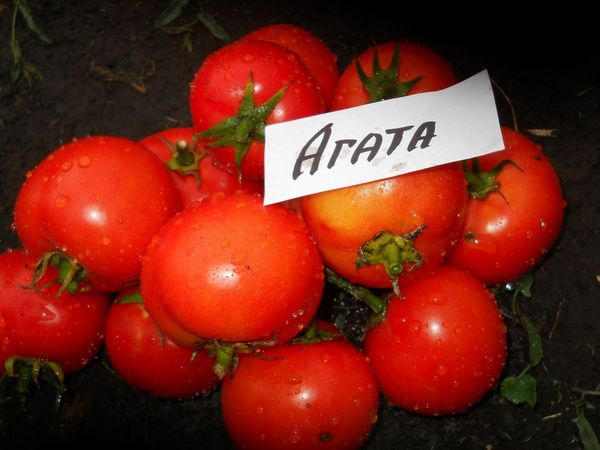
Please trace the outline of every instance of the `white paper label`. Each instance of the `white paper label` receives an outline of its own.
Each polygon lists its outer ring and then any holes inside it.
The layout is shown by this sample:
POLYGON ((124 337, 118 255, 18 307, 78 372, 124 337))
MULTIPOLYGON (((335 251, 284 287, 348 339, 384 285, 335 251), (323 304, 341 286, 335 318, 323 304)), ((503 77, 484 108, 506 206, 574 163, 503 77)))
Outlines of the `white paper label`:
POLYGON ((265 138, 265 205, 320 192, 382 179, 438 165, 467 159, 505 149, 490 80, 486 70, 462 82, 440 91, 411 95, 267 126, 265 138))

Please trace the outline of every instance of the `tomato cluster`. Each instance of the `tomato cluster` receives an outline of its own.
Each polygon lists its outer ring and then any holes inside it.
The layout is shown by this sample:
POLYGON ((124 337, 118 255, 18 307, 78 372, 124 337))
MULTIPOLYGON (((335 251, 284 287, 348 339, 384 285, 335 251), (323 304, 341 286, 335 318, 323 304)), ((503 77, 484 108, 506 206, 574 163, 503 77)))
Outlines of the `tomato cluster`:
POLYGON ((233 440, 240 448, 357 448, 365 441, 376 421, 380 391, 393 405, 421 414, 434 415, 464 412, 493 389, 503 370, 506 357, 506 329, 490 287, 515 281, 538 263, 559 235, 565 205, 556 173, 538 146, 517 131, 502 128, 506 150, 461 163, 448 164, 383 180, 311 195, 284 204, 262 205, 265 125, 391 98, 442 89, 457 82, 451 63, 425 46, 410 42, 388 42, 371 46, 340 74, 335 54, 311 32, 293 25, 271 25, 253 32, 209 55, 201 64, 189 88, 191 127, 164 130, 137 142, 122 137, 94 136, 74 140, 54 151, 27 174, 14 207, 14 227, 24 247, 0 254, 0 363, 7 363, 5 377, 13 377, 14 356, 53 362, 69 373, 83 368, 103 343, 113 369, 132 385, 161 397, 189 397, 220 388, 224 422, 233 440), (362 343, 351 342, 320 314, 329 298, 326 283, 369 303, 374 312, 362 343))

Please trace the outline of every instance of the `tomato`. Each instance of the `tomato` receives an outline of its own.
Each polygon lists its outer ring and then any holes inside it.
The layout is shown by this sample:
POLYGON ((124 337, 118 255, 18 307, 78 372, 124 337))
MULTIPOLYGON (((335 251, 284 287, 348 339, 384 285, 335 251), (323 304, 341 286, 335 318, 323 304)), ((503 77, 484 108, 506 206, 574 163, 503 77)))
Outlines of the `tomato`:
POLYGON ((462 225, 462 217, 467 200, 462 170, 458 164, 449 164, 382 180, 306 196, 301 199, 302 214, 315 239, 326 264, 337 273, 351 282, 371 287, 393 287, 400 274, 400 281, 436 266, 442 262, 446 253, 457 238, 462 225), (404 248, 393 245, 379 245, 380 239, 373 239, 379 232, 387 232, 395 236, 406 238, 404 248), (356 266, 365 244, 369 247, 381 247, 373 255, 373 264, 356 266))
POLYGON ((228 195, 219 195, 193 205, 170 220, 153 239, 144 257, 141 278, 141 291, 147 310, 162 329, 161 318, 200 338, 234 342, 288 340, 306 326, 314 315, 319 304, 324 282, 322 261, 306 227, 296 213, 280 205, 263 206, 261 196, 240 192, 228 195))
MULTIPOLYGON (((0 289, 2 293, 0 297, 0 374, 4 369, 4 361, 11 356, 38 358, 58 363, 66 374, 80 370, 95 356, 102 343, 106 316, 111 299, 105 294, 94 292, 79 292, 72 295, 65 292, 58 294, 59 286, 54 283, 36 290, 31 288, 35 259, 27 255, 23 249, 15 249, 0 253, 0 289)), ((43 286, 52 278, 54 268, 50 267, 46 276, 41 282, 43 286)))
POLYGON ((506 150, 478 157, 481 170, 490 171, 505 159, 513 162, 504 164, 494 181, 498 188, 488 194, 483 199, 471 198, 468 205, 462 238, 452 252, 449 259, 452 263, 469 271, 488 284, 512 282, 530 270, 540 261, 556 240, 562 227, 566 203, 562 195, 560 182, 551 162, 543 153, 541 148, 523 135, 505 127, 502 132, 506 150))
POLYGON ((260 184, 245 180, 240 183, 237 176, 215 165, 203 145, 199 144, 195 138, 192 127, 179 127, 164 130, 144 138, 139 141, 153 153, 170 168, 173 181, 180 195, 182 205, 187 206, 192 202, 201 200, 213 193, 220 192, 231 193, 241 188, 253 192, 260 192, 262 188, 260 184))
POLYGON ((94 289, 102 291, 117 291, 134 282, 139 276, 141 268, 141 255, 155 233, 179 209, 179 198, 168 171, 160 161, 142 145, 124 138, 103 136, 94 136, 72 141, 48 155, 37 167, 30 171, 18 194, 14 214, 16 230, 25 248, 37 259, 49 252, 60 252, 84 269, 87 281, 94 289))
POLYGON ((240 448, 251 449, 357 449, 364 442, 377 419, 378 399, 378 387, 367 358, 357 349, 343 339, 305 344, 282 345, 265 349, 261 356, 241 355, 235 372, 224 380, 221 393, 221 405, 226 428, 235 444, 240 448))
POLYGON ((324 101, 315 79, 297 55, 289 49, 267 41, 251 40, 234 42, 221 48, 207 57, 198 70, 190 87, 190 106, 194 130, 209 141, 208 147, 216 164, 233 172, 240 171, 243 177, 261 181, 264 176, 264 124, 278 123, 324 112, 324 101))
POLYGON ((241 39, 246 40, 255 39, 269 41, 283 46, 295 52, 310 71, 315 78, 320 88, 327 110, 330 106, 339 77, 339 70, 337 64, 337 57, 325 43, 308 30, 299 26, 290 24, 272 24, 254 30, 241 39))
POLYGON ((434 273, 418 278, 403 288, 403 299, 392 297, 384 320, 366 333, 364 344, 365 351, 371 361, 380 389, 392 404, 420 414, 433 415, 463 412, 477 402, 494 387, 503 369, 506 357, 506 328, 492 295, 476 277, 456 267, 446 265, 438 268, 434 273))
POLYGON ((332 104, 332 109, 337 110, 360 105, 375 101, 394 98, 409 94, 414 94, 438 90, 448 87, 456 83, 456 80, 451 63, 428 47, 413 42, 403 41, 398 43, 394 42, 387 42, 372 46, 357 57, 343 72, 336 87, 335 93, 332 104), (378 63, 381 69, 380 74, 373 79, 371 93, 365 86, 359 75, 356 65, 360 65, 366 76, 371 78, 374 74, 374 66, 378 63), (395 51, 399 52, 398 65, 392 64, 395 51))
POLYGON ((112 366, 126 381, 137 388, 151 393, 157 396, 173 398, 184 398, 207 393, 217 384, 217 379, 212 369, 214 361, 206 352, 181 347, 162 334, 144 308, 141 296, 134 290, 121 293, 109 311, 106 324, 105 340, 106 350, 112 366))

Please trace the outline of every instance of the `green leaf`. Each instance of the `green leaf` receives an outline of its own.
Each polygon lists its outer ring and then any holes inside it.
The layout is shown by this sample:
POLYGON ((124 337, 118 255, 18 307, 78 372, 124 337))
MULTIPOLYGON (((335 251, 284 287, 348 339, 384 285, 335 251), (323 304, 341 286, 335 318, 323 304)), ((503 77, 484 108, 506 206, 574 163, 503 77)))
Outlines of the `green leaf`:
POLYGON ((516 405, 526 403, 533 408, 537 401, 537 382, 535 378, 528 374, 522 374, 517 377, 513 376, 506 377, 501 383, 500 388, 501 395, 516 405))
POLYGON ((154 28, 156 29, 164 27, 172 22, 179 17, 185 8, 189 4, 189 0, 172 0, 168 6, 164 9, 154 23, 154 28))
POLYGON ((532 289, 534 282, 534 278, 532 272, 528 272, 528 273, 524 275, 516 281, 515 286, 515 291, 521 294, 527 298, 532 298, 532 289))
POLYGON ((583 445, 584 450, 600 450, 600 444, 598 438, 593 429, 590 423, 584 415, 582 408, 576 408, 577 412, 577 417, 572 420, 576 425, 578 430, 580 440, 583 445))
POLYGON ((231 38, 224 28, 220 26, 210 14, 206 13, 203 6, 199 0, 198 4, 200 10, 197 16, 198 20, 204 25, 213 36, 225 42, 230 42, 231 38))
POLYGON ((531 320, 525 314, 521 314, 520 318, 521 322, 527 333, 529 344, 529 363, 530 367, 534 367, 538 365, 541 361, 543 357, 543 346, 541 337, 535 326, 531 320))
POLYGON ((44 43, 51 44, 52 40, 38 27, 34 20, 32 15, 31 10, 28 5, 26 0, 15 0, 15 5, 25 20, 29 29, 35 33, 44 43))

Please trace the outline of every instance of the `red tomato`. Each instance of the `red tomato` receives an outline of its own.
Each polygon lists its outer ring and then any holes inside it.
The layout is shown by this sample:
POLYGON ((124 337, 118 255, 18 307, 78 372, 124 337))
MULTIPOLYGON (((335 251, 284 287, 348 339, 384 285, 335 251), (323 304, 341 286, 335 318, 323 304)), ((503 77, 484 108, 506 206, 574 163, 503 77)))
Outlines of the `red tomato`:
POLYGON ((382 43, 369 48, 355 59, 342 74, 337 86, 332 104, 332 109, 337 110, 360 105, 374 101, 394 98, 404 95, 440 90, 457 83, 451 63, 429 48, 419 44, 405 41, 400 43, 392 42, 382 43), (369 77, 373 76, 374 72, 373 68, 375 55, 378 55, 379 65, 384 71, 390 67, 395 70, 378 77, 375 84, 378 94, 373 98, 361 80, 357 71, 356 64, 361 66, 365 74, 369 77), (397 67, 391 65, 397 44, 399 48, 399 58, 397 67), (414 85, 408 84, 403 87, 408 88, 406 92, 401 87, 398 91, 398 83, 408 83, 414 80, 414 85))
MULTIPOLYGON (((37 290, 31 289, 33 270, 36 260, 30 257, 21 248, 0 253, 0 340, 0 373, 4 371, 4 361, 11 356, 19 356, 44 359, 58 363, 66 374, 80 370, 94 357, 102 343, 106 315, 111 301, 106 294, 91 292, 81 292, 71 295, 65 292, 57 296, 58 287, 55 283, 37 290)), ((51 279, 55 269, 50 266, 46 277, 41 282, 42 286, 51 279)))
POLYGON ((107 353, 114 369, 129 383, 137 388, 159 396, 173 398, 184 398, 207 393, 217 384, 217 379, 213 371, 214 360, 204 351, 197 351, 179 346, 163 335, 145 310, 140 296, 133 291, 129 291, 120 295, 110 309, 106 324, 105 341, 107 353))
POLYGON ((324 102, 316 81, 297 55, 290 50, 272 42, 252 40, 235 42, 221 48, 206 58, 195 75, 190 90, 190 107, 195 132, 205 132, 225 120, 237 116, 236 124, 220 134, 210 134, 209 138, 220 136, 209 145, 214 161, 219 165, 233 172, 240 170, 243 177, 261 181, 264 176, 264 125, 282 122, 324 112, 324 102), (276 100, 278 92, 283 96, 272 105, 272 111, 261 114, 253 106, 260 107, 271 99, 276 100), (238 115, 245 91, 250 93, 249 101, 238 115), (242 158, 241 163, 235 159, 242 158))
MULTIPOLYGON (((389 287, 393 285, 393 278, 382 263, 357 267, 361 246, 374 238, 377 233, 385 231, 397 236, 407 235, 424 225, 424 230, 414 239, 412 247, 420 254, 423 263, 418 271, 418 261, 402 265, 400 280, 437 266, 442 262, 446 253, 457 238, 461 228, 463 212, 467 201, 464 177, 459 165, 451 164, 402 175, 392 178, 315 194, 301 198, 302 214, 314 237, 326 264, 336 273, 354 283, 372 287, 389 287)), ((398 249, 388 246, 382 248, 381 256, 398 249)), ((395 263, 396 253, 392 253, 391 263, 395 263)))
POLYGON ((542 152, 541 148, 523 135, 504 127, 502 133, 506 150, 478 157, 482 171, 490 171, 503 160, 511 160, 514 164, 505 164, 496 178, 498 190, 490 193, 482 200, 471 198, 468 205, 462 238, 449 256, 451 263, 469 271, 488 284, 511 282, 523 275, 539 262, 557 239, 562 226, 566 203, 562 195, 559 179, 550 161, 542 152))
POLYGON ((364 442, 377 419, 378 399, 378 388, 367 359, 360 351, 344 340, 335 340, 308 344, 283 345, 265 349, 261 356, 241 355, 238 366, 232 376, 225 379, 222 386, 221 406, 226 427, 237 447, 247 449, 357 449, 364 442))
POLYGON ((192 202, 201 200, 213 193, 220 192, 231 193, 241 188, 250 192, 261 192, 262 185, 246 180, 242 180, 241 185, 237 176, 215 165, 204 147, 195 140, 192 127, 181 127, 164 130, 144 138, 140 142, 171 168, 171 174, 175 185, 180 195, 182 205, 187 206, 192 202), (177 161, 178 155, 183 161, 177 161))
POLYGON ((365 350, 372 364, 381 390, 392 404, 420 414, 433 415, 464 412, 493 388, 503 369, 506 356, 506 328, 492 295, 478 279, 460 269, 450 266, 442 266, 434 273, 417 279, 403 288, 403 300, 393 296, 389 304, 386 317, 380 324, 368 331, 365 340, 365 350))
POLYGON ((330 106, 339 77, 339 70, 337 64, 337 57, 328 47, 325 43, 309 31, 296 25, 286 24, 272 24, 257 29, 244 36, 243 40, 255 39, 269 41, 283 46, 295 52, 310 71, 315 78, 320 88, 327 110, 330 106))
POLYGON ((88 281, 94 289, 102 291, 118 291, 138 279, 141 268, 141 254, 155 233, 179 209, 179 198, 168 171, 160 161, 141 144, 119 137, 94 136, 72 141, 53 152, 29 173, 18 195, 14 213, 16 230, 25 248, 37 259, 47 252, 59 251, 70 257, 84 268, 88 281))
POLYGON ((306 227, 297 214, 280 205, 262 206, 262 197, 242 192, 221 196, 195 204, 175 217, 155 236, 144 258, 141 279, 141 290, 147 310, 155 319, 162 329, 161 317, 200 338, 237 342, 278 340, 285 341, 294 336, 310 322, 318 307, 324 283, 323 265, 317 250, 306 227))

